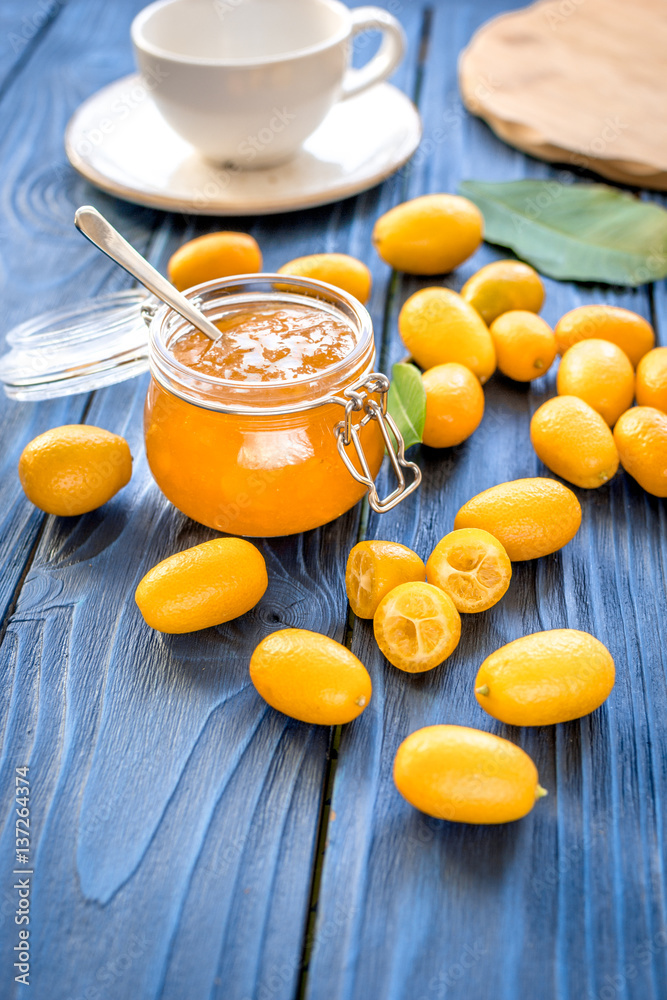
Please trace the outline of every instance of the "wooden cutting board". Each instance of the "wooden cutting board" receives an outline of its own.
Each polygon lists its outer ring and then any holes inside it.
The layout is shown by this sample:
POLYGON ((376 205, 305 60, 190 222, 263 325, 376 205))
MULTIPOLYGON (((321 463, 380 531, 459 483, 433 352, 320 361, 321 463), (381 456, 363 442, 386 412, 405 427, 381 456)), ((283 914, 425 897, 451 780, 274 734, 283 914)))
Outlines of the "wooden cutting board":
POLYGON ((667 191, 667 3, 663 0, 541 0, 526 9, 504 14, 481 26, 459 58, 459 81, 463 102, 471 112, 482 117, 499 136, 511 144, 539 158, 585 167, 615 181, 667 191))

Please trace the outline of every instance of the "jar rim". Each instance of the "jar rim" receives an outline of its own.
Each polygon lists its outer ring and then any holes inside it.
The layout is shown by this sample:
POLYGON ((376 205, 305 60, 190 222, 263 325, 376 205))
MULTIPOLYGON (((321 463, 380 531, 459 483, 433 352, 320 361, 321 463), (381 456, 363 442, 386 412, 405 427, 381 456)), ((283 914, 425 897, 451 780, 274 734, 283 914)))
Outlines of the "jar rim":
POLYGON ((224 412, 278 414, 308 409, 332 401, 348 373, 351 381, 372 368, 375 357, 372 322, 368 311, 354 296, 335 286, 320 280, 270 272, 259 272, 236 275, 198 284, 182 293, 213 320, 222 318, 215 313, 235 305, 253 302, 313 305, 313 299, 343 313, 354 329, 356 342, 352 350, 342 358, 318 372, 295 377, 285 382, 245 381, 226 379, 192 369, 175 358, 168 346, 194 328, 168 305, 160 305, 151 319, 149 334, 151 374, 168 391, 202 407, 224 412), (289 391, 290 401, 284 398, 289 391))

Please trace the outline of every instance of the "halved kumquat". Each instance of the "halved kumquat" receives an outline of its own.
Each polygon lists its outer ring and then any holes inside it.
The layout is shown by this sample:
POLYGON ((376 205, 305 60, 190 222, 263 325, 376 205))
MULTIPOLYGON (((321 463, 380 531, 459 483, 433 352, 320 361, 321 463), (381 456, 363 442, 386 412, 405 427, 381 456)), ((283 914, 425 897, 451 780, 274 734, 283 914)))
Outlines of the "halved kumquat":
POLYGON ((483 529, 467 528, 452 531, 440 541, 427 561, 427 581, 440 588, 450 596, 459 612, 472 613, 484 611, 496 604, 508 589, 512 574, 511 562, 502 544, 492 535, 483 529))
POLYGON ((449 657, 459 643, 461 631, 460 616, 451 598, 443 591, 428 583, 412 582, 399 585, 384 597, 374 616, 374 632, 377 643, 387 660, 399 669, 413 674, 433 669, 449 657))
POLYGON ((399 543, 377 540, 370 540, 357 543, 350 552, 347 562, 345 578, 347 595, 352 610, 358 618, 372 619, 383 597, 400 584, 413 581, 425 581, 426 569, 423 561, 414 551, 399 543))

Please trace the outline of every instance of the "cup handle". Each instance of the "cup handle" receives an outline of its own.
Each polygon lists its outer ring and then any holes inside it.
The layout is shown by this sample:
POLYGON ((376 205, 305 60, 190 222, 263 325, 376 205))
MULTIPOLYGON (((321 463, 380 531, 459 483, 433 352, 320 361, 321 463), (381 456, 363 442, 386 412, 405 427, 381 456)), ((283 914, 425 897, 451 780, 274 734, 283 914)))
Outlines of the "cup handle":
POLYGON ((348 68, 342 83, 341 101, 354 96, 387 78, 401 62, 406 48, 406 38, 405 33, 399 21, 386 11, 378 7, 368 6, 351 10, 352 27, 351 32, 352 39, 361 32, 369 30, 377 30, 383 34, 380 49, 372 59, 360 69, 348 68))

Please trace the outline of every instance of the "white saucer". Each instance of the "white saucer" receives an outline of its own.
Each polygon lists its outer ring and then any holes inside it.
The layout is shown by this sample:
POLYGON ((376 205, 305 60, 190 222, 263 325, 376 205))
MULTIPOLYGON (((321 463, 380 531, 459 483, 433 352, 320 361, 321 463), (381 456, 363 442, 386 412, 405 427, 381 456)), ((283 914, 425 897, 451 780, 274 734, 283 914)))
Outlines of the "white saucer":
POLYGON ((295 159, 281 166, 257 171, 213 166, 200 158, 163 120, 137 74, 116 81, 85 101, 70 119, 65 136, 66 153, 73 167, 94 185, 122 199, 150 207, 204 215, 248 215, 278 213, 330 203, 372 187, 402 166, 412 156, 422 136, 419 113, 407 96, 386 82, 335 106, 295 159))

